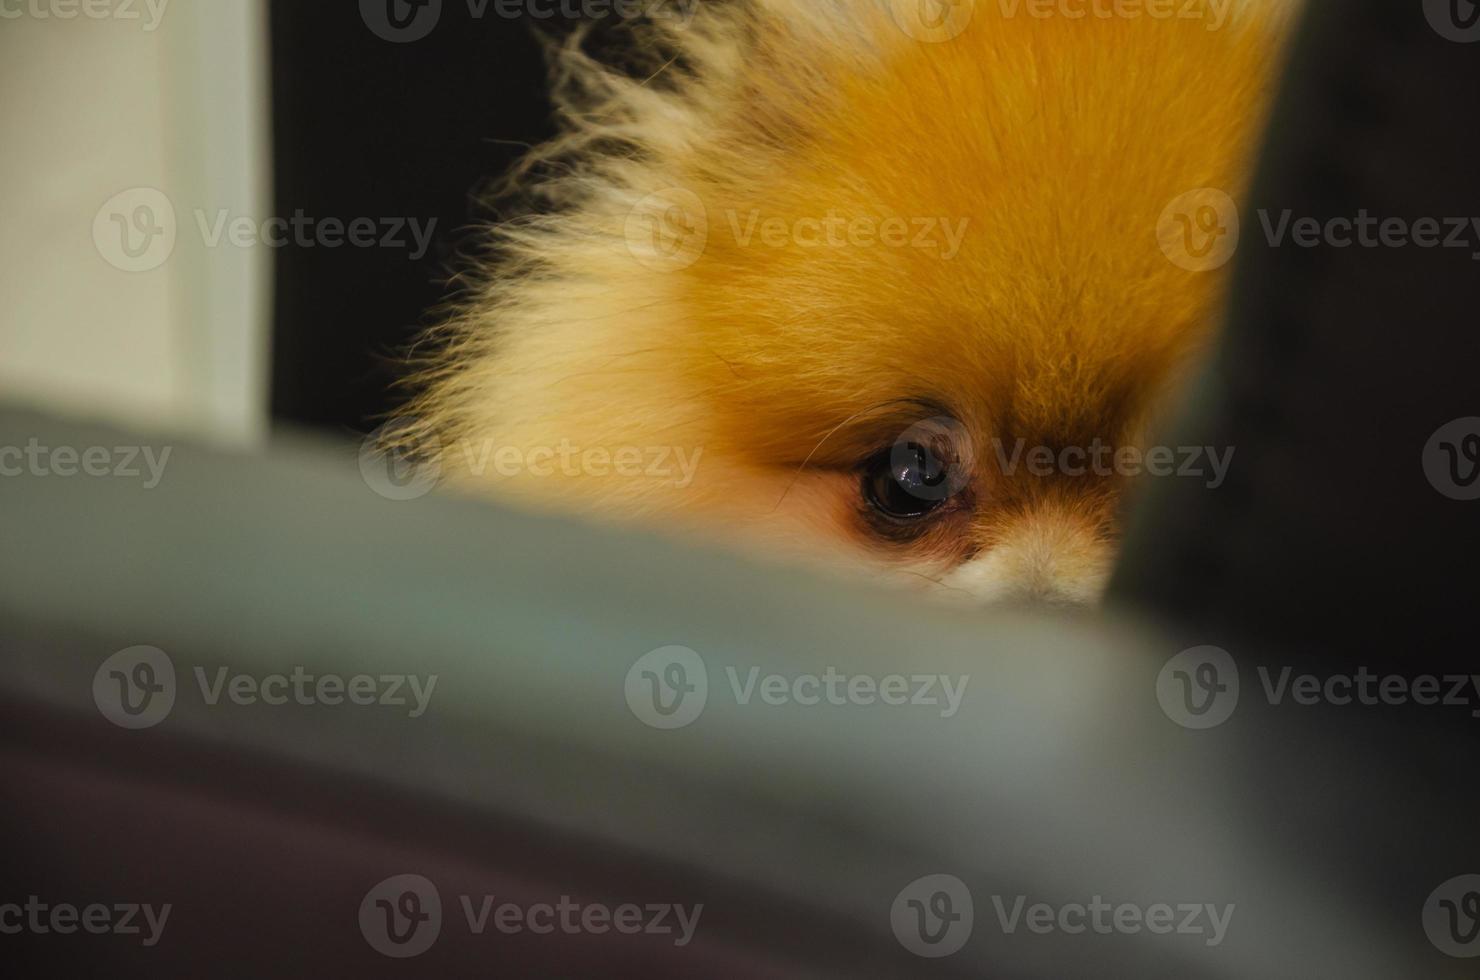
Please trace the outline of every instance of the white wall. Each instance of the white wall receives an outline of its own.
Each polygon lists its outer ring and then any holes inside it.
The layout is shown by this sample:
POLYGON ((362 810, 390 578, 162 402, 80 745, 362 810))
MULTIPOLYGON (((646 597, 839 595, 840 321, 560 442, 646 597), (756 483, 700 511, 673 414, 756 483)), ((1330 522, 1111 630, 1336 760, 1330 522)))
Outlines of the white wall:
MULTIPOLYGON (((49 409, 243 442, 261 439, 266 427, 270 254, 263 247, 210 246, 198 228, 198 210, 210 225, 224 208, 231 216, 269 217, 265 0, 144 0, 80 4, 75 0, 0 0, 0 276, 0 400, 28 402, 49 409), (124 252, 120 222, 137 217, 148 227, 163 231, 137 259, 124 252)), ((135 249, 147 241, 136 227, 131 233, 135 249)))

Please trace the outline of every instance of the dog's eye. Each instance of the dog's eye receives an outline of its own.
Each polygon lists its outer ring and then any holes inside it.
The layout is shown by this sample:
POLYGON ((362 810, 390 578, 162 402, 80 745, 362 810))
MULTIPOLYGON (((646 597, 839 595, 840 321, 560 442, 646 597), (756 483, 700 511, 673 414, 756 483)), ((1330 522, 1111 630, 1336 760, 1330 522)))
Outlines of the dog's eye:
POLYGON ((871 457, 863 466, 862 492, 866 501, 882 515, 896 521, 920 520, 939 507, 950 494, 949 467, 928 446, 913 442, 902 442, 871 457))

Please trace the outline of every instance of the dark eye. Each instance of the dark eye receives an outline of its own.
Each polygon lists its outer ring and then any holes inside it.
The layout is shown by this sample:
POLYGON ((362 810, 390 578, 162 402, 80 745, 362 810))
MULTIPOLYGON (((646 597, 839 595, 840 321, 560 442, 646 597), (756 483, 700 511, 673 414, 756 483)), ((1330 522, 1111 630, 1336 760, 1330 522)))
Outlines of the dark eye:
POLYGON ((878 512, 891 519, 899 521, 919 520, 937 509, 951 494, 948 465, 924 444, 903 441, 873 456, 863 465, 862 492, 866 501, 878 512))

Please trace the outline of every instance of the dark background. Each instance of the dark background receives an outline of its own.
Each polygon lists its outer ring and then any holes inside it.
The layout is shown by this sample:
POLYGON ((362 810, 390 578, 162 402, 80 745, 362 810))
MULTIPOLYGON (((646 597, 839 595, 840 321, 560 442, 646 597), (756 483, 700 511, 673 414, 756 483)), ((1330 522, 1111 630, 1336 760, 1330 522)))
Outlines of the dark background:
POLYGON ((449 296, 445 283, 474 223, 490 216, 474 204, 479 187, 504 172, 527 144, 549 137, 552 128, 541 34, 558 35, 574 26, 566 21, 500 18, 491 3, 479 18, 464 0, 446 0, 434 29, 422 39, 395 44, 372 32, 358 4, 273 0, 271 6, 275 214, 290 217, 300 210, 311 218, 437 220, 432 246, 416 261, 414 239, 405 231, 406 248, 287 246, 277 250, 271 405, 275 421, 344 431, 367 431, 396 403, 397 355, 429 321, 428 311, 449 296))

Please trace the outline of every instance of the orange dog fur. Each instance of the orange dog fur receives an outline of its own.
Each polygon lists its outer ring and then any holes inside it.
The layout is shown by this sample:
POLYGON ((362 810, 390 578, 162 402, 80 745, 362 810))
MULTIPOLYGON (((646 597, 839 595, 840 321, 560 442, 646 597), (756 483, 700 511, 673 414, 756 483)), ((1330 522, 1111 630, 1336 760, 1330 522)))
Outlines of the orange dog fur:
POLYGON ((739 0, 701 5, 689 21, 656 23, 635 44, 644 70, 632 75, 595 62, 575 39, 558 54, 556 86, 565 135, 530 156, 512 183, 544 200, 534 214, 497 226, 473 296, 439 332, 400 431, 438 451, 443 470, 461 486, 530 505, 623 519, 923 585, 946 596, 1084 601, 1097 596, 1113 558, 1124 475, 1033 474, 999 465, 1015 446, 1137 445, 1182 368, 1208 337, 1223 291, 1223 274, 1169 261, 1157 238, 1166 205, 1193 188, 1219 188, 1237 198, 1246 186, 1284 35, 1285 7, 1270 0, 1183 0, 1158 6, 1194 16, 1093 15, 1113 1, 739 0), (903 445, 922 446, 952 475, 949 494, 925 515, 897 521, 869 489, 869 461, 903 445))

